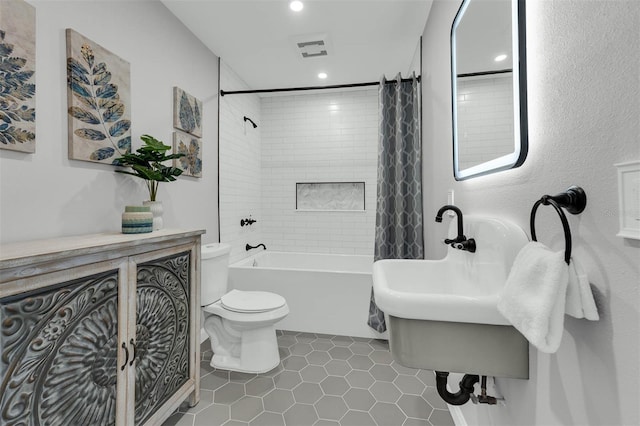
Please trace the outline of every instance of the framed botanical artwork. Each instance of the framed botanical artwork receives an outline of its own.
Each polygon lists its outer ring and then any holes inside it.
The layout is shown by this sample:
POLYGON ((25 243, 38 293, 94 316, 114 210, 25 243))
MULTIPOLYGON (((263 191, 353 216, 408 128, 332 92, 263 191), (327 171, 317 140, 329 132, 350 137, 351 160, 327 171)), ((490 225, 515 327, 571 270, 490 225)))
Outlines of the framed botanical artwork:
POLYGON ((173 132, 173 153, 184 153, 186 156, 173 160, 173 167, 178 167, 182 169, 184 176, 202 177, 202 168, 201 139, 182 132, 173 132))
POLYGON ((183 90, 177 87, 174 87, 173 95, 174 101, 174 128, 181 130, 197 137, 202 137, 202 102, 196 98, 190 95, 183 90))
POLYGON ((23 0, 1 0, 0 5, 0 148, 10 150, 31 153, 35 153, 36 131, 36 87, 35 83, 36 31, 36 15, 35 8, 23 0))
POLYGON ((627 238, 640 240, 640 161, 632 161, 628 162, 615 164, 617 168, 618 180, 619 216, 619 220, 620 228, 617 236, 627 238))
POLYGON ((106 49, 71 29, 66 30, 68 102, 68 127, 69 159, 112 164, 114 160, 123 154, 131 151, 130 82, 130 64, 106 49))

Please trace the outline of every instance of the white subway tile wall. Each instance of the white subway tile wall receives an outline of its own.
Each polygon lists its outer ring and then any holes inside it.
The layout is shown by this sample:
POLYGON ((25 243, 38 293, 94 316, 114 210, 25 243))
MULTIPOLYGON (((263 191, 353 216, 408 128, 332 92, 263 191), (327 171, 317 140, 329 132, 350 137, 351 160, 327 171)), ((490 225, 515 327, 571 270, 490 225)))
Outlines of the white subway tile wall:
POLYGON ((280 251, 349 254, 372 254, 374 241, 377 161, 378 111, 377 88, 361 90, 265 97, 261 99, 262 114, 262 213, 263 221, 262 234, 270 249, 280 251), (296 211, 296 182, 365 182, 365 211, 326 211, 322 212, 306 211, 296 211))
MULTIPOLYGON (((230 95, 221 98, 220 117, 220 217, 221 241, 232 244, 231 263, 236 262, 252 254, 245 251, 245 244, 265 243, 269 250, 303 252, 350 254, 372 254, 374 242, 378 121, 377 88, 361 90, 265 97, 260 98, 256 95, 230 95), (296 182, 365 182, 365 211, 296 211, 296 182), (250 215, 258 221, 254 225, 241 227, 240 220, 250 215), (245 114, 258 124, 257 130, 242 120, 245 114)), ((245 90, 249 87, 223 62, 221 69, 221 89, 226 90, 245 90)))
MULTIPOLYGON (((230 260, 233 263, 251 255, 244 249, 247 243, 253 245, 264 243, 270 248, 268 242, 263 240, 264 224, 261 205, 261 139, 262 123, 259 97, 253 94, 223 96, 220 100, 220 132, 219 145, 220 164, 219 168, 220 178, 219 190, 220 202, 220 234, 221 241, 232 245, 230 260), (250 214, 257 222, 249 226, 240 227, 240 220, 248 218, 250 214), (248 117, 259 126, 254 129, 250 123, 243 120, 244 115, 248 117)), ((222 61, 220 73, 220 86, 222 90, 245 90, 250 89, 234 71, 222 61)))
POLYGON ((460 170, 512 153, 514 148, 513 137, 513 79, 511 73, 488 77, 482 76, 462 78, 458 82, 458 134, 459 158, 460 170))

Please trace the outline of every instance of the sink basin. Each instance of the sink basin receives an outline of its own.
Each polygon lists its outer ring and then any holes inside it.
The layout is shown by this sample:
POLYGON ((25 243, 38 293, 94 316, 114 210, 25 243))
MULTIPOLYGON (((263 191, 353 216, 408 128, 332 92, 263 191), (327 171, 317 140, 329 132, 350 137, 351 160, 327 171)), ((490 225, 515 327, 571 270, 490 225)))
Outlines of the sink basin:
MULTIPOLYGON (((506 377, 528 378, 528 342, 497 310, 498 294, 503 287, 517 253, 529 241, 521 227, 505 220, 475 216, 464 216, 464 235, 476 240, 476 252, 472 253, 448 247, 446 257, 440 260, 380 260, 373 264, 373 280, 376 303, 386 313, 390 337, 390 349, 396 361, 409 367, 506 377)), ((448 237, 455 237, 458 231, 454 219, 449 227, 448 237)))
MULTIPOLYGON (((465 224, 465 235, 476 240, 477 249, 475 254, 449 247, 445 258, 440 260, 381 260, 374 263, 373 270, 374 291, 377 305, 387 314, 410 319, 433 320, 503 325, 511 324, 497 311, 497 296, 505 282, 514 259, 519 251, 529 240, 523 230, 514 224, 498 219, 469 216, 464 218, 465 224)), ((453 238, 457 233, 455 221, 451 222, 448 235, 453 238)))

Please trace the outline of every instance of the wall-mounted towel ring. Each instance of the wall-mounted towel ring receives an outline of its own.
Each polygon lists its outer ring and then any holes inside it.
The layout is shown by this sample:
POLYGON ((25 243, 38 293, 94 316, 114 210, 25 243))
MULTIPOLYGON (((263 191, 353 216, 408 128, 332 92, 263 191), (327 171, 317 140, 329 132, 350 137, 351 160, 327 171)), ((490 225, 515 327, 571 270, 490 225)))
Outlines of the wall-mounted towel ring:
POLYGON ((586 194, 582 188, 577 186, 572 186, 564 192, 553 196, 545 195, 535 203, 532 209, 530 219, 531 236, 533 241, 537 241, 535 230, 535 214, 540 204, 553 206, 560 217, 563 226, 565 238, 565 260, 568 265, 570 263, 572 244, 571 231, 566 217, 562 209, 565 208, 570 214, 578 214, 585 210, 586 204, 586 194))

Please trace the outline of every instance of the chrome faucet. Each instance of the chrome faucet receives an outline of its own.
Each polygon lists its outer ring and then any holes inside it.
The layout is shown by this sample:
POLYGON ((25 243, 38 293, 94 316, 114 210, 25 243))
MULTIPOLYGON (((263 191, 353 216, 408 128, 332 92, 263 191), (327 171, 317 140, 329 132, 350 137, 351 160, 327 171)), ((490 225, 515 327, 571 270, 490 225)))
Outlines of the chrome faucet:
POLYGON ((467 239, 464 234, 463 225, 463 216, 461 211, 458 207, 451 205, 446 205, 438 210, 435 221, 441 224, 442 220, 442 216, 444 212, 450 210, 456 213, 457 219, 458 234, 455 239, 445 239, 444 243, 454 248, 473 253, 476 251, 476 244, 474 238, 467 239))

